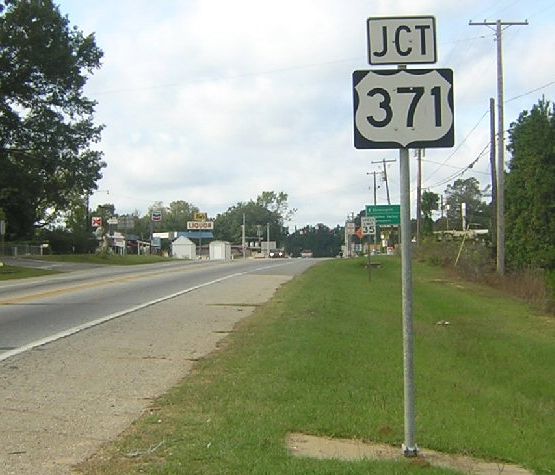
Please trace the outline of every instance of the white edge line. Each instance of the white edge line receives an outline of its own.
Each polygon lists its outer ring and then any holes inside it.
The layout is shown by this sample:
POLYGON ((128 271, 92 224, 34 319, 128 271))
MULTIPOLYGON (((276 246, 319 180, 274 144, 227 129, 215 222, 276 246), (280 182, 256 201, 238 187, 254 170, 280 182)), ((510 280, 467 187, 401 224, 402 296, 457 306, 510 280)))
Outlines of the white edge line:
MULTIPOLYGON (((18 348, 4 352, 0 356, 0 362, 12 357, 30 350, 58 340, 72 335, 82 331, 128 314, 148 307, 199 289, 208 286, 221 282, 225 280, 247 274, 253 271, 252 270, 232 274, 201 284, 177 292, 115 313, 102 317, 63 331, 32 342, 18 348)), ((258 268, 254 271, 263 269, 264 268, 258 268)))
POLYGON ((82 331, 128 314, 148 307, 199 289, 208 286, 233 278, 269 268, 279 267, 290 263, 286 262, 284 263, 261 266, 250 270, 236 273, 185 289, 175 293, 114 313, 77 326, 52 335, 35 341, 15 349, 4 352, 0 356, 0 362, 22 353, 72 335, 82 331))

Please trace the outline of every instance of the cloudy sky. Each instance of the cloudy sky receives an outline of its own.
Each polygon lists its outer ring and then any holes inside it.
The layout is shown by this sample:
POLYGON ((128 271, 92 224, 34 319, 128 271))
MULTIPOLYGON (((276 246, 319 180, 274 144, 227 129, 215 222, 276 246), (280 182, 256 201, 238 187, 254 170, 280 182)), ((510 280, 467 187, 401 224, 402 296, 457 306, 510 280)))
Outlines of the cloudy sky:
MULTIPOLYGON (((355 150, 353 143, 353 114, 352 71, 371 68, 367 62, 366 18, 377 16, 432 15, 436 17, 438 64, 419 66, 449 68, 454 70, 455 112, 455 147, 427 150, 423 167, 423 187, 442 194, 451 178, 478 158, 489 142, 489 97, 496 97, 496 45, 492 28, 468 25, 469 20, 529 21, 529 26, 513 26, 504 30, 505 130, 522 110, 530 109, 543 94, 548 100, 555 97, 555 35, 555 2, 551 0, 331 0, 159 0, 57 0, 61 11, 86 34, 94 32, 98 46, 104 51, 103 67, 88 82, 87 94, 98 101, 96 120, 106 126, 100 146, 108 166, 90 205, 113 202, 119 215, 137 210, 143 215, 154 202, 189 201, 213 217, 236 203, 253 199, 263 191, 288 192, 290 206, 298 210, 290 226, 323 223, 332 226, 344 223, 346 215, 374 202, 370 172, 384 169, 374 161, 398 159, 398 150, 355 150)), ((489 182, 489 163, 487 150, 462 177, 475 176, 485 187, 489 182)), ((386 165, 392 203, 399 203, 399 161, 386 165)), ((386 204, 385 185, 378 176, 377 204, 386 204)), ((415 197, 415 161, 411 154, 412 193, 415 197)))

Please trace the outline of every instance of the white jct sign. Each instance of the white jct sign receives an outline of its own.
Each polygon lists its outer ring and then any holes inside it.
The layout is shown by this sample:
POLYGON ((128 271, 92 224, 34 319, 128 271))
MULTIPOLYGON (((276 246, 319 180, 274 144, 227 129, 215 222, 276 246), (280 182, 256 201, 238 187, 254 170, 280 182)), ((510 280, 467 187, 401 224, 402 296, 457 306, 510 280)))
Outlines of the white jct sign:
POLYGON ((425 70, 417 69, 405 70, 398 69, 392 70, 358 71, 353 72, 355 143, 356 148, 417 148, 450 147, 454 145, 453 85, 453 74, 451 69, 435 69, 425 70))
POLYGON ((372 17, 367 19, 368 49, 369 63, 374 65, 395 64, 419 64, 436 62, 436 45, 435 18, 431 16, 418 16, 414 17, 372 17))

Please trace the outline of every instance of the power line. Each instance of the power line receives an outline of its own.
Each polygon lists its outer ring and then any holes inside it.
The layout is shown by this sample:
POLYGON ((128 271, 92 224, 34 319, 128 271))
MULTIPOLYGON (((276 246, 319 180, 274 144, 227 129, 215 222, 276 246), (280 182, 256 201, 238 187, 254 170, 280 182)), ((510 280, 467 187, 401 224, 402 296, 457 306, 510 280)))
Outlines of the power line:
POLYGON ((471 169, 484 154, 489 148, 490 144, 489 141, 475 159, 468 165, 461 170, 456 172, 451 175, 432 185, 427 186, 426 189, 430 189, 438 187, 443 185, 453 180, 458 177, 463 175, 466 171, 471 169))
POLYGON ((450 159, 455 155, 460 148, 467 140, 470 136, 477 128, 486 115, 489 113, 489 110, 486 110, 477 122, 468 133, 465 137, 458 145, 454 150, 442 163, 440 167, 436 168, 427 178, 428 180, 450 159))

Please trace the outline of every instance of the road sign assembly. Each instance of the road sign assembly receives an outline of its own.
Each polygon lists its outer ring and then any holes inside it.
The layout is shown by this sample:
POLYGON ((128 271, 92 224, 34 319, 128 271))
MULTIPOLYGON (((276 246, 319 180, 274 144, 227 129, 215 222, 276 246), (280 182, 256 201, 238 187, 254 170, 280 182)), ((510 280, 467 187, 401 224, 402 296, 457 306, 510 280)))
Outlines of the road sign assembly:
POLYGON ((375 218, 377 226, 400 225, 403 340, 404 414, 405 432, 403 453, 407 458, 419 455, 415 439, 416 414, 415 409, 414 342, 411 245, 409 148, 453 147, 454 143, 454 108, 453 73, 451 69, 407 69, 407 65, 437 62, 435 20, 433 16, 407 17, 372 17, 367 19, 368 60, 371 65, 397 65, 397 69, 383 70, 359 70, 353 72, 354 145, 358 149, 399 149, 400 177, 400 205, 387 208, 367 205, 366 216, 375 218))

